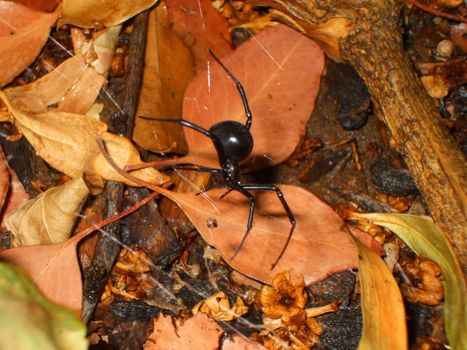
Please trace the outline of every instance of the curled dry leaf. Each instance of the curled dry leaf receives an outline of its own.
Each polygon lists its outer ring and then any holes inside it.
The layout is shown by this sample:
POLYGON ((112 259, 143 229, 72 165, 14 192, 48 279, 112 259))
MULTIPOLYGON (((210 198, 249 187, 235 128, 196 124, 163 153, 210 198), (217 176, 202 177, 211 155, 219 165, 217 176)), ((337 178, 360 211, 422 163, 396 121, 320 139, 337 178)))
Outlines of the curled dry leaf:
POLYGON ((220 291, 205 299, 200 302, 191 309, 194 315, 198 314, 199 311, 208 315, 212 318, 219 321, 231 321, 243 315, 248 312, 248 307, 246 306, 241 298, 237 296, 236 303, 230 307, 230 302, 228 296, 224 292, 220 291))
POLYGON ((217 323, 201 313, 183 322, 173 319, 169 316, 165 316, 161 314, 158 318, 153 319, 153 332, 148 338, 144 345, 144 350, 180 350, 203 349, 217 349, 219 345, 219 341, 223 331, 217 323))
MULTIPOLYGON (((269 284, 278 272, 291 270, 303 276, 307 286, 334 273, 358 266, 355 246, 345 228, 345 224, 331 208, 310 192, 296 186, 282 185, 280 187, 297 221, 297 225, 287 249, 275 268, 271 271, 271 265, 275 262, 285 243, 290 229, 290 223, 275 193, 267 192, 260 192, 255 195, 257 206, 252 229, 242 248, 235 259, 231 259, 246 231, 249 207, 248 199, 236 192, 232 192, 222 199, 218 199, 227 189, 215 189, 202 194, 173 192, 165 189, 152 186, 151 188, 177 203, 209 244, 217 248, 228 264, 245 275, 269 284), (255 264, 251 263, 254 258, 255 264)), ((359 236, 380 253, 382 249, 367 235, 363 235, 360 231, 359 236)))
MULTIPOLYGON (((148 30, 145 51, 143 78, 138 101, 137 116, 165 116, 175 118, 182 118, 182 109, 183 95, 188 85, 194 76, 193 59, 189 49, 173 31, 169 18, 167 7, 162 4, 152 9, 149 15, 148 30)), ((181 126, 171 123, 159 123, 136 117, 133 133, 133 140, 143 148, 156 152, 187 152, 187 147, 181 126)))
POLYGON ((60 111, 81 114, 87 112, 95 100, 105 79, 95 71, 92 67, 88 67, 82 56, 73 56, 62 63, 56 68, 49 73, 32 83, 21 86, 10 88, 4 91, 13 106, 24 112, 31 112, 35 113, 47 111, 48 107, 55 104, 60 103, 58 108, 60 111))
POLYGON ((464 334, 467 334, 467 313, 466 298, 467 290, 463 272, 449 241, 437 227, 430 218, 404 214, 393 214, 373 213, 371 214, 353 214, 357 218, 363 218, 371 221, 378 225, 384 226, 392 231, 400 238, 413 250, 418 254, 434 261, 440 266, 442 273, 445 298, 444 310, 446 334, 451 347, 454 349, 463 349, 467 348, 467 339, 464 334))
POLYGON ((4 231, 7 230, 5 222, 5 217, 11 212, 15 211, 19 206, 30 198, 16 174, 9 166, 6 160, 2 149, 0 147, 0 201, 1 217, 0 230, 4 231))
POLYGON ((80 27, 91 28, 101 25, 108 27, 120 24, 132 17, 154 5, 158 1, 156 0, 125 1, 103 0, 99 1, 89 0, 63 0, 63 22, 67 24, 72 24, 80 27))
POLYGON ((10 181, 10 175, 8 163, 6 162, 5 155, 2 148, 0 146, 0 210, 3 208, 8 192, 10 181))
POLYGON ((74 52, 79 54, 86 58, 86 61, 90 63, 98 73, 107 78, 108 73, 110 70, 114 53, 118 43, 119 36, 122 26, 118 25, 107 28, 106 29, 95 34, 93 38, 89 39, 84 33, 84 30, 77 28, 71 28, 71 34, 74 48, 74 52))
MULTIPOLYGON (((219 58, 244 85, 253 116, 251 130, 255 145, 248 161, 256 169, 277 164, 283 161, 292 153, 305 131, 306 124, 311 114, 319 88, 320 80, 324 66, 324 56, 322 51, 313 41, 285 26, 279 25, 263 32, 246 42, 228 56, 219 58)), ((235 120, 245 124, 246 119, 243 104, 234 83, 216 62, 211 59, 210 65, 193 80, 185 94, 183 109, 184 118, 206 129, 223 120, 235 120)), ((211 140, 204 135, 189 128, 184 128, 190 152, 187 156, 177 159, 178 163, 193 163, 211 167, 219 167, 216 153, 211 140)))
POLYGON ((80 114, 86 114, 91 109, 103 85, 105 84, 106 80, 103 76, 97 73, 93 67, 87 67, 82 73, 77 81, 65 96, 63 100, 59 104, 57 108, 58 111, 80 114))
POLYGON ((14 212, 9 214, 6 218, 6 222, 7 228, 11 231, 14 236, 13 241, 13 246, 16 247, 27 245, 32 245, 56 243, 62 242, 68 239, 72 233, 72 229, 84 203, 89 195, 89 190, 83 178, 77 178, 62 185, 51 188, 37 197, 24 203, 14 212))
POLYGON ((2 18, 0 22, 0 42, 2 43, 0 47, 0 70, 2 73, 0 77, 0 87, 10 82, 35 60, 41 49, 47 40, 50 28, 55 22, 60 13, 60 8, 52 13, 48 13, 37 11, 14 2, 6 1, 0 1, 0 11, 2 18))
MULTIPOLYGON (((118 165, 123 167, 129 165, 142 163, 139 154, 132 143, 126 138, 109 133, 106 124, 87 116, 83 115, 53 111, 43 113, 31 114, 25 113, 12 106, 5 94, 0 91, 0 99, 4 102, 12 116, 12 120, 18 129, 29 141, 39 156, 56 169, 73 178, 80 177, 85 173, 98 175, 107 180, 119 181, 131 185, 135 184, 119 174, 109 165, 100 152, 96 143, 96 137, 101 136, 109 152, 118 165)), ((135 175, 151 183, 160 184, 167 181, 167 177, 151 168, 136 171, 135 175)))
POLYGON ((363 318, 363 330, 359 345, 359 350, 364 350, 379 349, 383 350, 402 349, 408 349, 408 343, 404 304, 399 288, 393 276, 382 259, 376 254, 354 238, 358 251, 358 261, 359 277, 361 288, 361 303, 363 318))

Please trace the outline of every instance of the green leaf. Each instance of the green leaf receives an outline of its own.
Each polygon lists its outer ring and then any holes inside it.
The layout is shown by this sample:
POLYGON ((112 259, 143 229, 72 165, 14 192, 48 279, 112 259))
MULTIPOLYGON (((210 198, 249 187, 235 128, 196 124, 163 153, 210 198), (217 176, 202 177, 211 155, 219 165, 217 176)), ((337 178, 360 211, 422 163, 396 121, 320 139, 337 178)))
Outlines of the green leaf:
POLYGON ((31 280, 20 270, 5 263, 0 263, 0 350, 27 350, 31 349, 38 350, 66 350, 70 349, 79 350, 84 350, 88 348, 88 343, 86 339, 86 327, 80 321, 78 316, 72 311, 52 303, 43 296, 31 280))
POLYGON ((452 349, 467 349, 466 306, 466 286, 461 267, 449 242, 446 238, 429 217, 425 217, 403 214, 387 214, 373 213, 371 214, 357 214, 353 216, 357 218, 360 217, 369 220, 378 225, 388 228, 404 241, 411 249, 419 255, 435 261, 440 266, 443 277, 443 283, 445 298, 444 312, 446 335, 452 349))
POLYGON ((408 348, 407 331, 404 306, 402 296, 395 280, 393 276, 381 258, 374 252, 361 243, 358 239, 353 238, 358 250, 358 266, 361 289, 361 303, 363 319, 363 330, 359 345, 359 350, 392 350, 394 349, 403 350, 408 348))

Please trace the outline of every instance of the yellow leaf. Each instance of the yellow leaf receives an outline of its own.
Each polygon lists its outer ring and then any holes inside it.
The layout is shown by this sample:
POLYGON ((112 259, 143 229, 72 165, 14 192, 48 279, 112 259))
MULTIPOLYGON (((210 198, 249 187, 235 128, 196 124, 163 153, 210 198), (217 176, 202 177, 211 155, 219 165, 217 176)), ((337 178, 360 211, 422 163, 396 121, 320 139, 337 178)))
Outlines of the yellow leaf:
POLYGON ((96 0, 63 0, 63 21, 67 24, 73 24, 80 27, 91 28, 101 25, 105 25, 107 27, 119 24, 145 10, 155 4, 157 0, 122 1, 106 0, 94 1, 96 0))
POLYGON ((466 286, 461 267, 449 242, 432 221, 430 218, 404 214, 393 214, 374 213, 370 214, 355 214, 354 217, 367 219, 378 225, 388 228, 398 236, 414 251, 419 255, 435 261, 440 267, 442 272, 445 297, 444 311, 446 334, 450 345, 452 349, 467 349, 466 308, 465 296, 467 295, 466 286))
POLYGON ((243 315, 248 312, 248 307, 246 306, 241 298, 237 297, 236 303, 231 307, 228 297, 224 292, 220 291, 210 296, 199 303, 193 307, 192 311, 194 315, 201 311, 216 320, 226 322, 231 321, 243 315))
POLYGON ((25 112, 42 112, 46 111, 48 106, 55 104, 61 101, 68 92, 83 74, 86 69, 86 63, 82 56, 75 56, 66 60, 49 73, 37 80, 29 84, 10 88, 4 91, 13 106, 25 112))
MULTIPOLYGON (((194 77, 193 58, 190 50, 173 30, 173 24, 168 12, 166 4, 162 4, 149 11, 148 32, 146 42, 143 78, 138 103, 136 116, 156 116, 172 118, 181 118, 184 92, 194 77)), ((133 139, 140 147, 156 152, 172 152, 187 153, 187 146, 182 127, 175 123, 162 123, 136 117, 133 133, 133 139)))
POLYGON ((46 244, 63 242, 69 238, 76 219, 81 209, 89 194, 89 190, 82 178, 78 178, 62 185, 51 188, 37 197, 23 203, 16 211, 9 214, 6 219, 7 228, 14 234, 13 246, 46 244))
POLYGON ((86 113, 94 103, 98 94, 106 79, 96 71, 93 67, 89 66, 81 55, 76 55, 66 60, 53 70, 39 79, 31 83, 24 85, 5 89, 5 93, 13 106, 18 109, 24 112, 38 113, 47 111, 51 105, 58 104, 57 110, 64 112, 68 112, 80 114, 86 113))
POLYGON ((354 238, 358 251, 358 266, 361 289, 361 303, 363 318, 363 331, 359 346, 359 350, 391 350, 395 349, 402 350, 408 348, 408 344, 404 305, 400 291, 396 282, 392 274, 388 269, 386 265, 378 255, 354 238))
MULTIPOLYGON (((127 138, 109 133, 105 123, 84 115, 55 111, 33 114, 25 113, 12 106, 4 92, 0 92, 0 98, 6 105, 9 111, 14 117, 14 122, 21 134, 25 136, 36 152, 41 157, 54 168, 73 178, 81 177, 84 173, 101 176, 105 180, 119 181, 130 185, 139 186, 119 174, 112 168, 101 154, 96 142, 96 137, 99 136, 103 139, 109 153, 120 168, 127 166, 142 163, 138 151, 127 138)), ((155 184, 161 184, 167 181, 167 177, 151 168, 136 170, 133 174, 143 180, 155 184)))

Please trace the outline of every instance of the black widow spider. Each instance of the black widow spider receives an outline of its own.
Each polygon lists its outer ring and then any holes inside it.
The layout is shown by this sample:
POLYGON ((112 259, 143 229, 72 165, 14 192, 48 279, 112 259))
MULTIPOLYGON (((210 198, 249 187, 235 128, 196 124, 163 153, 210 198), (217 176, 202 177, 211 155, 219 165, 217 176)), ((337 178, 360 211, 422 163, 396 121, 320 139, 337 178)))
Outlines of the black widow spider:
POLYGON ((239 163, 244 160, 251 154, 253 147, 253 138, 250 132, 250 128, 252 123, 252 115, 244 89, 241 83, 233 74, 218 58, 210 49, 207 50, 217 62, 235 83, 243 104, 247 120, 244 126, 239 122, 231 120, 224 121, 214 124, 208 131, 203 128, 183 119, 177 119, 142 117, 143 118, 157 121, 168 122, 174 122, 197 131, 205 135, 211 139, 215 147, 220 165, 221 169, 201 167, 178 167, 187 170, 194 170, 216 174, 220 174, 223 178, 229 190, 219 198, 222 198, 232 191, 238 191, 250 200, 250 205, 247 230, 235 252, 231 259, 235 258, 241 249, 253 225, 254 210, 256 205, 255 198, 249 191, 275 191, 283 206, 291 223, 291 228, 285 244, 278 257, 272 265, 271 269, 273 269, 285 252, 290 240, 296 225, 296 220, 281 191, 277 186, 264 184, 260 185, 246 184, 241 184, 240 177, 240 167, 239 163))

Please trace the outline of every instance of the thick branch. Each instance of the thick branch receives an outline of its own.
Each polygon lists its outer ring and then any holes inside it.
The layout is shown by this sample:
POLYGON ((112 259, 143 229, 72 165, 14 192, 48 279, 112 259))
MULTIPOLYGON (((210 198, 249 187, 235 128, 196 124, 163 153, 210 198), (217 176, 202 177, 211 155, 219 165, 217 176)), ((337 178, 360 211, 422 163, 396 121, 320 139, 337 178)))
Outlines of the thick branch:
POLYGON ((439 227, 450 239, 463 266, 467 265, 465 245, 466 210, 465 177, 466 172, 465 161, 454 141, 440 121, 437 110, 432 100, 426 93, 418 78, 412 69, 403 51, 398 33, 387 27, 380 27, 374 31, 348 36, 342 47, 346 60, 354 66, 367 85, 374 101, 381 110, 384 121, 391 132, 397 148, 402 154, 420 190, 423 194, 434 220, 439 227))

